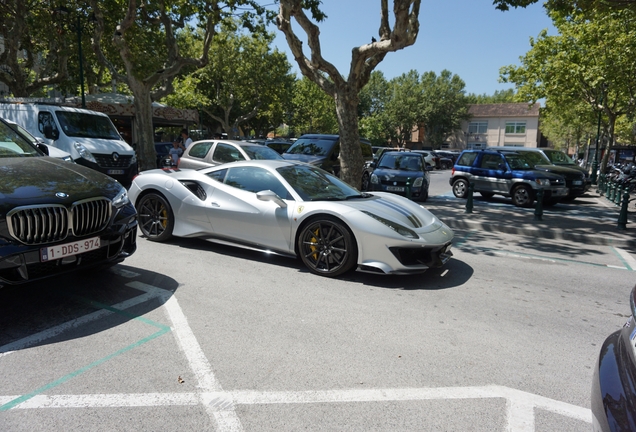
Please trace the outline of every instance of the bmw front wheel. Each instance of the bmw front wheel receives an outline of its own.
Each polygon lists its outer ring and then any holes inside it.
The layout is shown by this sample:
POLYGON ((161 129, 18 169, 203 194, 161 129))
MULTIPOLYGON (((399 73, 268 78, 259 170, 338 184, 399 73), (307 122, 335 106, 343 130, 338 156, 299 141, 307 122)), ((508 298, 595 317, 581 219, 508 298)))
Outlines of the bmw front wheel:
POLYGON ((141 197, 136 206, 138 210, 138 214, 139 226, 143 234, 151 241, 161 242, 169 239, 172 235, 174 224, 174 216, 171 208, 168 202, 162 195, 155 193, 149 193, 141 197))
POLYGON ((299 256, 310 272, 327 277, 335 277, 347 272, 355 267, 357 260, 357 247, 353 234, 340 220, 328 216, 324 216, 311 221, 302 229, 297 242, 299 256))

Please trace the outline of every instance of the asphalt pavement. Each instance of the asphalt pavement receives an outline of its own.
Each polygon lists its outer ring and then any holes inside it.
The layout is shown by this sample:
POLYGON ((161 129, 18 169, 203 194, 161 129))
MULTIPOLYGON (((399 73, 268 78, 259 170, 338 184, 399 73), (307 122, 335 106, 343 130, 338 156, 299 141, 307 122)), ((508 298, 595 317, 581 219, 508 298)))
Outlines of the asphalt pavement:
POLYGON ((559 203, 550 207, 543 207, 542 214, 535 208, 519 208, 512 205, 511 200, 501 197, 483 198, 478 193, 474 195, 472 212, 468 212, 466 206, 468 200, 455 198, 454 196, 431 196, 424 205, 429 210, 450 227, 454 229, 500 232, 530 237, 580 242, 589 245, 607 245, 636 251, 636 212, 627 212, 627 222, 624 229, 619 229, 619 217, 621 208, 593 189, 570 203, 559 203))

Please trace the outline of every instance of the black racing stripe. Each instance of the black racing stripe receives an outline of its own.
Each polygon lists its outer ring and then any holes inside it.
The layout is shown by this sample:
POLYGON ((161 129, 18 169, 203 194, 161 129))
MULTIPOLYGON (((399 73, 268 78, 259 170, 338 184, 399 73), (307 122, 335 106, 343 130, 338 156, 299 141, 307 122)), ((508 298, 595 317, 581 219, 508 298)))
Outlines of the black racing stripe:
POLYGON ((412 223, 414 227, 418 228, 422 227, 422 224, 417 217, 403 208, 397 205, 383 200, 379 200, 378 202, 396 211, 397 211, 403 215, 412 223))

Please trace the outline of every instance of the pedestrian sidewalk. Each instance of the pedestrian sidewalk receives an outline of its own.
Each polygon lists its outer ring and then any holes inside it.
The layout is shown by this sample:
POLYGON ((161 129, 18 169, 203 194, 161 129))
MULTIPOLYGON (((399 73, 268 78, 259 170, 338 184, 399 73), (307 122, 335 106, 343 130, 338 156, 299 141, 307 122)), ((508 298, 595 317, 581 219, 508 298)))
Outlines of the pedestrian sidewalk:
POLYGON ((486 200, 478 194, 474 196, 472 213, 466 213, 466 200, 448 196, 429 197, 424 206, 450 227, 455 229, 493 231, 532 237, 538 237, 579 242, 592 245, 607 245, 636 251, 636 213, 628 213, 628 220, 625 230, 620 230, 617 225, 621 208, 594 191, 591 190, 571 203, 560 203, 551 207, 544 207, 541 219, 536 221, 535 208, 515 208, 510 199, 494 197, 486 200))

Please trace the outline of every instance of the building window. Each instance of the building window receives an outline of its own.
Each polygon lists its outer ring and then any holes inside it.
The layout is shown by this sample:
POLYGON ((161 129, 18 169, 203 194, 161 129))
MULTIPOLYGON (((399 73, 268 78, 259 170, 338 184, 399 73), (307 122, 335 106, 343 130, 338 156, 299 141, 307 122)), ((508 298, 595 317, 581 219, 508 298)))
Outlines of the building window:
POLYGON ((488 123, 489 122, 485 121, 483 122, 470 122, 468 126, 468 133, 471 134, 475 134, 480 133, 478 134, 487 133, 488 123))
POLYGON ((505 133, 508 134, 525 134, 526 132, 526 122, 506 122, 505 133))
POLYGON ((524 143, 504 143, 504 146, 513 147, 524 147, 524 143))

